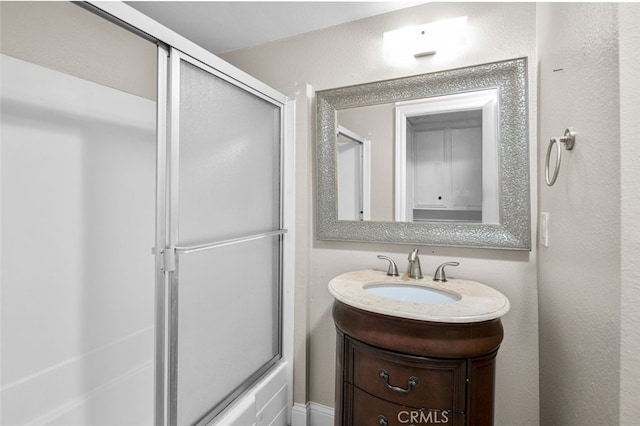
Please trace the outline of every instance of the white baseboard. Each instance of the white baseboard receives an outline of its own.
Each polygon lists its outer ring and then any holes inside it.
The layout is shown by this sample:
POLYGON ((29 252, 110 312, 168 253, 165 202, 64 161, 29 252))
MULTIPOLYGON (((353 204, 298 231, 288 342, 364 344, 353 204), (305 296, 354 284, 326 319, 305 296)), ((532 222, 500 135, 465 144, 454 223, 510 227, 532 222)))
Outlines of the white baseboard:
POLYGON ((307 405, 302 404, 298 403, 294 403, 292 410, 291 421, 291 426, 307 426, 307 416, 308 418, 307 409, 307 405))
POLYGON ((306 404, 294 403, 292 410, 292 421, 291 426, 334 426, 334 409, 311 401, 306 404))

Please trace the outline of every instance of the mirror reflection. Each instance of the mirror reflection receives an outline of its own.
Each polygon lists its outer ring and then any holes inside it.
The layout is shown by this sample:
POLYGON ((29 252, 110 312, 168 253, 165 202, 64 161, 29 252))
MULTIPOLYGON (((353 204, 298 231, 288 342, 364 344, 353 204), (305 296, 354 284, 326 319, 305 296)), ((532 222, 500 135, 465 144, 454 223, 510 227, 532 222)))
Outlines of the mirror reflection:
POLYGON ((493 223, 498 223, 497 140, 497 90, 483 90, 459 94, 337 110, 336 162, 338 201, 338 220, 493 223))
POLYGON ((449 220, 471 222, 482 222, 482 114, 481 110, 459 112, 412 117, 407 120, 406 157, 407 179, 405 192, 406 204, 405 214, 397 220, 433 221, 442 220, 449 220))

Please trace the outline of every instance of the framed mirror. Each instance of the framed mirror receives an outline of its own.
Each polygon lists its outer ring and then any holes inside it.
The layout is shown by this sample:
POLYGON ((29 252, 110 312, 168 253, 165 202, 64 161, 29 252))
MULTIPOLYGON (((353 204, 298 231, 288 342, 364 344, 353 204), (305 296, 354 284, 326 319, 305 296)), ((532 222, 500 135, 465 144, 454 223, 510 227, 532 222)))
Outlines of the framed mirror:
POLYGON ((317 112, 318 209, 317 236, 323 240, 401 243, 427 245, 530 250, 530 205, 527 94, 527 58, 511 60, 316 92, 317 112))

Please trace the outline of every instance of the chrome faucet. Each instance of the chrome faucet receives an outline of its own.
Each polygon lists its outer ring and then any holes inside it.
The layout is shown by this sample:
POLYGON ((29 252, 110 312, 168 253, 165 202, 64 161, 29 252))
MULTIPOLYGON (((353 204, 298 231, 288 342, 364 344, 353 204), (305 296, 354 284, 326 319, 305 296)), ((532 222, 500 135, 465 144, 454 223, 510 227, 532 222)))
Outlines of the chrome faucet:
POLYGON ((414 279, 422 279, 423 277, 420 261, 418 254, 418 249, 413 249, 408 257, 409 264, 408 273, 409 278, 414 279))

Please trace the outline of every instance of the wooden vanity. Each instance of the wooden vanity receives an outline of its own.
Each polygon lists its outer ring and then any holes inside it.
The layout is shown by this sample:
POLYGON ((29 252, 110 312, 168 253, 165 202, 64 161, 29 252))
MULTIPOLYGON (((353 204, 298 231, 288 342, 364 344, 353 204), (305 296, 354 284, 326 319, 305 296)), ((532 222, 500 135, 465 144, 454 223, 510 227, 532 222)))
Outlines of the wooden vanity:
POLYGON ((459 323, 433 322, 399 317, 362 310, 336 300, 333 307, 333 316, 337 330, 337 346, 335 426, 381 425, 386 426, 418 425, 492 426, 494 414, 495 356, 504 336, 500 317, 480 322, 459 323))

